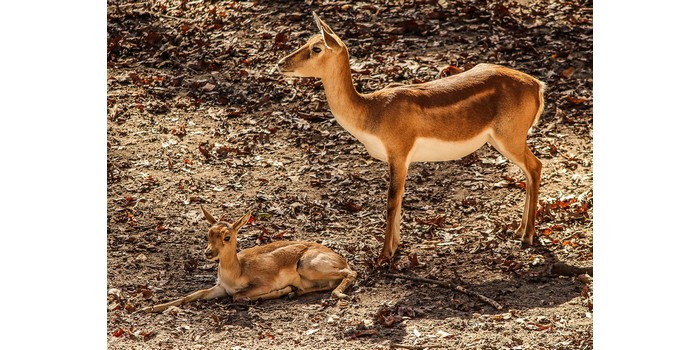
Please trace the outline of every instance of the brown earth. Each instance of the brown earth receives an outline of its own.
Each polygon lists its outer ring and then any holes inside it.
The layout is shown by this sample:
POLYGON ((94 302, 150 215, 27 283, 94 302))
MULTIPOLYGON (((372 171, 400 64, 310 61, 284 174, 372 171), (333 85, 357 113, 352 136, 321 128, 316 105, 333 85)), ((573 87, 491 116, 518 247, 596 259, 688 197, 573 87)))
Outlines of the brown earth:
POLYGON ((307 2, 158 1, 108 2, 108 250, 107 341, 109 349, 370 349, 435 347, 454 349, 592 349, 593 279, 552 273, 554 263, 591 268, 593 261, 592 120, 592 3, 555 1, 504 5, 498 1, 439 1, 307 2), (400 253, 391 267, 374 265, 383 235, 388 172, 386 164, 370 158, 360 143, 333 121, 320 82, 309 79, 286 80, 274 71, 274 63, 316 33, 310 11, 315 10, 349 45, 357 90, 365 93, 391 84, 433 80, 443 66, 452 65, 465 70, 480 62, 500 63, 528 73, 548 83, 545 112, 528 142, 543 164, 536 246, 524 247, 512 236, 524 206, 523 173, 488 145, 460 161, 412 164, 404 198, 400 253), (343 255, 360 275, 347 302, 330 299, 330 292, 252 303, 234 303, 229 299, 193 302, 160 314, 139 314, 136 309, 173 299, 216 282, 216 266, 203 257, 208 225, 199 209, 203 204, 215 215, 233 219, 251 209, 256 221, 240 230, 239 247, 246 248, 279 240, 319 241, 343 255), (449 288, 388 277, 387 273, 412 275, 456 283, 503 304, 502 310, 449 288))

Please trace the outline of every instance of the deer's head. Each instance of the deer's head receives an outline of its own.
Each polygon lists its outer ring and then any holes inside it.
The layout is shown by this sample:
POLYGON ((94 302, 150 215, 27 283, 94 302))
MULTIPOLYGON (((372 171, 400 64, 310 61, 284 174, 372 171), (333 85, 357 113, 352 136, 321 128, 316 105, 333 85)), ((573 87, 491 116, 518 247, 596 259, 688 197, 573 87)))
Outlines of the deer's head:
POLYGON ((323 78, 332 74, 337 67, 341 67, 349 59, 347 48, 340 38, 336 35, 328 25, 324 22, 313 12, 315 22, 320 31, 320 34, 313 36, 301 47, 278 62, 278 70, 285 75, 290 76, 323 78))
POLYGON ((208 232, 208 244, 205 250, 205 257, 209 260, 218 261, 222 252, 230 250, 231 249, 235 255, 237 246, 236 241, 237 234, 241 227, 247 223, 251 215, 250 211, 248 212, 233 223, 217 220, 203 207, 201 207, 205 217, 210 224, 212 225, 208 232))

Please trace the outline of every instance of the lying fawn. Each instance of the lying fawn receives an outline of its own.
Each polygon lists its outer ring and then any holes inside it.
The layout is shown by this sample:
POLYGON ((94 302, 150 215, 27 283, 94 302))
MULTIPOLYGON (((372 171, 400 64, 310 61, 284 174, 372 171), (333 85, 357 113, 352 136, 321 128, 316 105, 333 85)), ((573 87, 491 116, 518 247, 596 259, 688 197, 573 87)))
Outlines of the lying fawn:
POLYGON ((479 64, 470 70, 441 79, 424 83, 387 88, 367 94, 359 94, 353 85, 347 47, 325 22, 312 13, 321 35, 313 36, 300 48, 279 61, 278 69, 287 76, 321 78, 332 114, 339 124, 361 142, 371 156, 388 163, 390 182, 388 191, 387 222, 383 249, 378 263, 388 262, 398 248, 402 197, 409 163, 424 161, 445 161, 459 159, 475 151, 487 142, 523 170, 526 180, 526 198, 522 218, 516 233, 525 244, 532 244, 535 231, 535 219, 542 164, 528 147, 526 141, 529 130, 536 124, 544 108, 544 83, 522 72, 492 64, 479 64))
POLYGON ((212 225, 208 233, 208 244, 205 251, 205 257, 209 260, 218 262, 218 277, 216 285, 207 289, 203 289, 173 301, 141 309, 146 312, 160 312, 171 306, 177 306, 199 299, 209 299, 227 296, 232 296, 234 300, 274 299, 295 292, 296 296, 312 292, 333 289, 332 297, 344 299, 349 297, 343 293, 355 280, 357 273, 351 270, 343 257, 323 245, 312 242, 290 241, 280 241, 247 249, 237 252, 236 236, 239 229, 247 223, 251 215, 250 211, 232 224, 224 221, 218 221, 202 207, 205 218, 212 225))

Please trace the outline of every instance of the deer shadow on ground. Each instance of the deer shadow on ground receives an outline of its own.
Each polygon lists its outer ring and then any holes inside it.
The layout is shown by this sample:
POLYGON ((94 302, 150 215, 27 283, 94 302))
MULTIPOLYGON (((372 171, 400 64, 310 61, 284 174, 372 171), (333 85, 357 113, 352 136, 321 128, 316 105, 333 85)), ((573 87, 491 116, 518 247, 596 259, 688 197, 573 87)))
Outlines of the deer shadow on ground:
MULTIPOLYGON (((450 282, 470 291, 492 299, 503 308, 499 310, 493 305, 451 288, 394 277, 389 275, 405 275, 418 276, 426 273, 397 273, 384 268, 375 268, 366 279, 375 279, 377 288, 387 288, 411 291, 385 304, 378 306, 375 312, 375 324, 372 331, 360 326, 354 334, 363 335, 373 335, 364 339, 378 343, 390 338, 393 343, 402 343, 410 333, 403 320, 408 318, 423 319, 460 319, 467 322, 476 316, 505 314, 510 312, 519 313, 538 308, 555 308, 581 296, 585 284, 575 278, 579 274, 589 273, 592 277, 592 268, 583 268, 566 264, 560 261, 554 253, 540 245, 530 248, 535 253, 545 257, 545 261, 526 273, 519 274, 511 272, 508 278, 498 278, 481 282, 464 278, 426 277, 444 282, 450 282), (571 278, 559 278, 567 275, 571 278)), ((451 267, 439 269, 444 276, 453 273, 457 276, 457 271, 449 271, 451 267)), ((354 337, 352 331, 340 336, 347 340, 354 337)), ((441 266, 439 261, 432 261, 433 266, 441 266)))

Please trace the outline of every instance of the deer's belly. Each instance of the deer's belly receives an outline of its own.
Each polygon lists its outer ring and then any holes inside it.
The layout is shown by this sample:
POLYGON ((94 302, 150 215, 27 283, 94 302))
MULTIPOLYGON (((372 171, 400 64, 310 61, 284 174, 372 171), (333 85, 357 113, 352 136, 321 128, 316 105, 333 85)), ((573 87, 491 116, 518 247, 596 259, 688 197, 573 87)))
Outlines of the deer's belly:
POLYGON ((468 140, 460 141, 448 141, 432 138, 417 138, 409 155, 409 162, 416 162, 447 161, 458 159, 470 154, 485 144, 488 138, 488 134, 486 131, 468 140))

